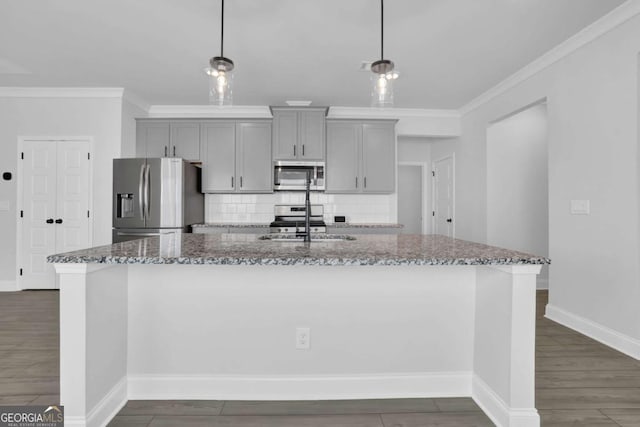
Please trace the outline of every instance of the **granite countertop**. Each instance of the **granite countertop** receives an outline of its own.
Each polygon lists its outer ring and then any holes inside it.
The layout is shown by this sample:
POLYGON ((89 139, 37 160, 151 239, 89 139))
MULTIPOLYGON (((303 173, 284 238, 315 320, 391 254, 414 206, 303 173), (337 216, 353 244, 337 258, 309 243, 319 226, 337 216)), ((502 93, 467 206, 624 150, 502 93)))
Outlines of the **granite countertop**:
POLYGON ((343 223, 327 223, 327 227, 344 228, 402 228, 405 226, 401 224, 391 223, 349 223, 345 222, 343 223))
POLYGON ((250 228, 269 228, 269 223, 204 223, 202 224, 194 224, 190 227, 195 228, 245 228, 243 227, 250 228))
MULTIPOLYGON (((327 227, 338 228, 403 228, 404 226, 400 224, 390 223, 348 223, 326 223, 327 227)), ((268 228, 270 225, 266 223, 204 223, 202 224, 193 224, 191 228, 241 228, 245 227, 250 228, 268 228)))
POLYGON ((319 241, 308 243, 297 241, 290 242, 262 240, 260 235, 252 234, 184 234, 153 237, 49 256, 47 261, 53 263, 163 264, 260 265, 425 265, 504 265, 549 264, 550 259, 524 253, 436 235, 356 235, 355 240, 339 241, 319 241))

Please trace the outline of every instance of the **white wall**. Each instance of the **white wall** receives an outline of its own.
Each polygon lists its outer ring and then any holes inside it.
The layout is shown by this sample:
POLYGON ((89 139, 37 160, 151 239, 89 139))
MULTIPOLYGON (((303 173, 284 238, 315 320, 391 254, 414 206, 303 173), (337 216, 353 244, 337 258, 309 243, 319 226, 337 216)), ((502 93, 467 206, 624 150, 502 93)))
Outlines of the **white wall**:
POLYGON ((638 53, 640 49, 640 16, 636 15, 617 27, 470 111, 466 112, 462 119, 463 135, 453 146, 456 152, 457 232, 460 238, 483 242, 487 239, 486 132, 488 124, 497 119, 546 98, 549 118, 549 253, 553 263, 550 272, 550 303, 581 321, 586 320, 602 331, 610 330, 627 340, 640 338, 639 216, 638 145, 638 53), (571 199, 586 199, 591 201, 591 216, 570 215, 571 199))
MULTIPOLYGON (((68 98, 0 97, 0 142, 3 154, 0 158, 0 170, 16 173, 18 159, 17 146, 19 137, 56 137, 87 136, 93 138, 93 187, 94 245, 111 243, 111 207, 112 159, 120 156, 122 132, 122 97, 96 98, 68 98)), ((0 247, 0 281, 14 281, 16 276, 16 201, 17 177, 10 182, 3 181, 0 185, 0 200, 10 200, 10 212, 0 212, 0 233, 3 243, 0 247)))
MULTIPOLYGON (((488 244, 540 255, 548 257, 548 188, 547 147, 547 104, 541 103, 490 125, 487 131, 487 240, 488 244)), ((538 288, 548 288, 548 267, 544 266, 538 278, 538 288)))
POLYGON ((121 149, 121 153, 120 157, 126 158, 131 157, 135 157, 136 149, 136 118, 142 118, 147 117, 147 112, 138 106, 131 102, 125 97, 122 102, 122 126, 121 149))

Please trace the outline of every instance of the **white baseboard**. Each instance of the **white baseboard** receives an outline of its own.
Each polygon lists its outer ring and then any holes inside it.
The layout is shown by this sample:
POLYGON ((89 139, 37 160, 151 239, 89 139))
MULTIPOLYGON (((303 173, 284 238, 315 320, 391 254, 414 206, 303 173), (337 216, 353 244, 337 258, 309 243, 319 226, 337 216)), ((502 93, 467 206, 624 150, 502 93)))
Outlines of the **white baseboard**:
POLYGON ((399 375, 378 375, 294 377, 196 376, 159 376, 151 375, 129 376, 128 385, 128 399, 133 400, 191 400, 313 400, 435 397, 459 397, 471 395, 471 372, 456 372, 403 374, 399 375))
POLYGON ((65 426, 82 427, 105 427, 127 403, 127 378, 125 376, 100 400, 88 414, 87 417, 69 417, 65 416, 64 422, 65 426))
POLYGON ((615 349, 633 358, 640 360, 640 340, 638 340, 583 317, 576 315, 551 304, 547 304, 545 312, 545 317, 558 323, 575 330, 591 338, 615 349))
POLYGON ((17 283, 16 281, 8 280, 0 280, 0 292, 11 292, 18 291, 17 283))
POLYGON ((505 402, 477 375, 473 375, 472 384, 472 398, 491 420, 499 427, 540 427, 540 418, 536 408, 509 408, 505 402))

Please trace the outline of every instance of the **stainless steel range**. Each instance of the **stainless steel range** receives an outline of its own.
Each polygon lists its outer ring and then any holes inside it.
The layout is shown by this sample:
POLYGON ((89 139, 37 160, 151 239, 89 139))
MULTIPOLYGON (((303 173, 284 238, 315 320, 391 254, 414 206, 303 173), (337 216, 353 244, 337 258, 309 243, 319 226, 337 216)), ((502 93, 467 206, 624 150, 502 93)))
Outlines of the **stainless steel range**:
MULTIPOLYGON (((306 211, 304 205, 274 205, 275 220, 270 225, 270 233, 297 234, 306 232, 305 227, 305 215, 306 211)), ((311 205, 310 216, 310 231, 313 233, 326 233, 326 225, 323 219, 324 205, 311 205)))

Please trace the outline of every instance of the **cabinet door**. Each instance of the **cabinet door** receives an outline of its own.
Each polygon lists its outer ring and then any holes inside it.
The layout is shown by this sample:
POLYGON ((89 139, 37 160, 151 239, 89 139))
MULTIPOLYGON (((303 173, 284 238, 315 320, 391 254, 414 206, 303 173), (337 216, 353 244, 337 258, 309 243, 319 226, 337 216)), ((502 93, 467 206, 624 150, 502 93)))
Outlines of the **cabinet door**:
POLYGON ((395 190, 395 167, 396 163, 395 156, 395 123, 381 123, 379 124, 364 124, 362 132, 362 167, 363 191, 369 193, 393 193, 395 190))
POLYGON ((298 125, 297 112, 294 110, 279 110, 273 109, 273 160, 293 160, 297 159, 298 149, 297 145, 298 141, 298 125))
POLYGON ((306 160, 325 160, 325 120, 326 110, 320 110, 302 111, 298 112, 299 132, 299 158, 306 160))
POLYGON ((137 121, 137 127, 136 150, 136 157, 140 157, 155 158, 167 156, 169 154, 170 138, 170 123, 167 121, 137 121))
POLYGON ((202 169, 202 192, 234 192, 236 187, 235 176, 235 122, 209 122, 201 124, 201 133, 202 137, 201 146, 202 149, 201 158, 203 162, 202 169))
POLYGON ((172 121, 170 125, 171 131, 171 148, 169 156, 182 158, 191 161, 199 161, 200 157, 200 123, 195 121, 191 122, 181 121, 172 121))
POLYGON ((327 122, 327 144, 326 177, 326 192, 339 193, 352 193, 359 192, 362 183, 358 176, 359 154, 359 148, 361 136, 361 127, 358 123, 346 122, 327 122))
POLYGON ((237 187, 238 191, 251 193, 262 192, 273 192, 272 175, 273 168, 271 158, 271 135, 272 133, 271 124, 266 122, 243 122, 237 124, 237 177, 239 181, 237 187))

